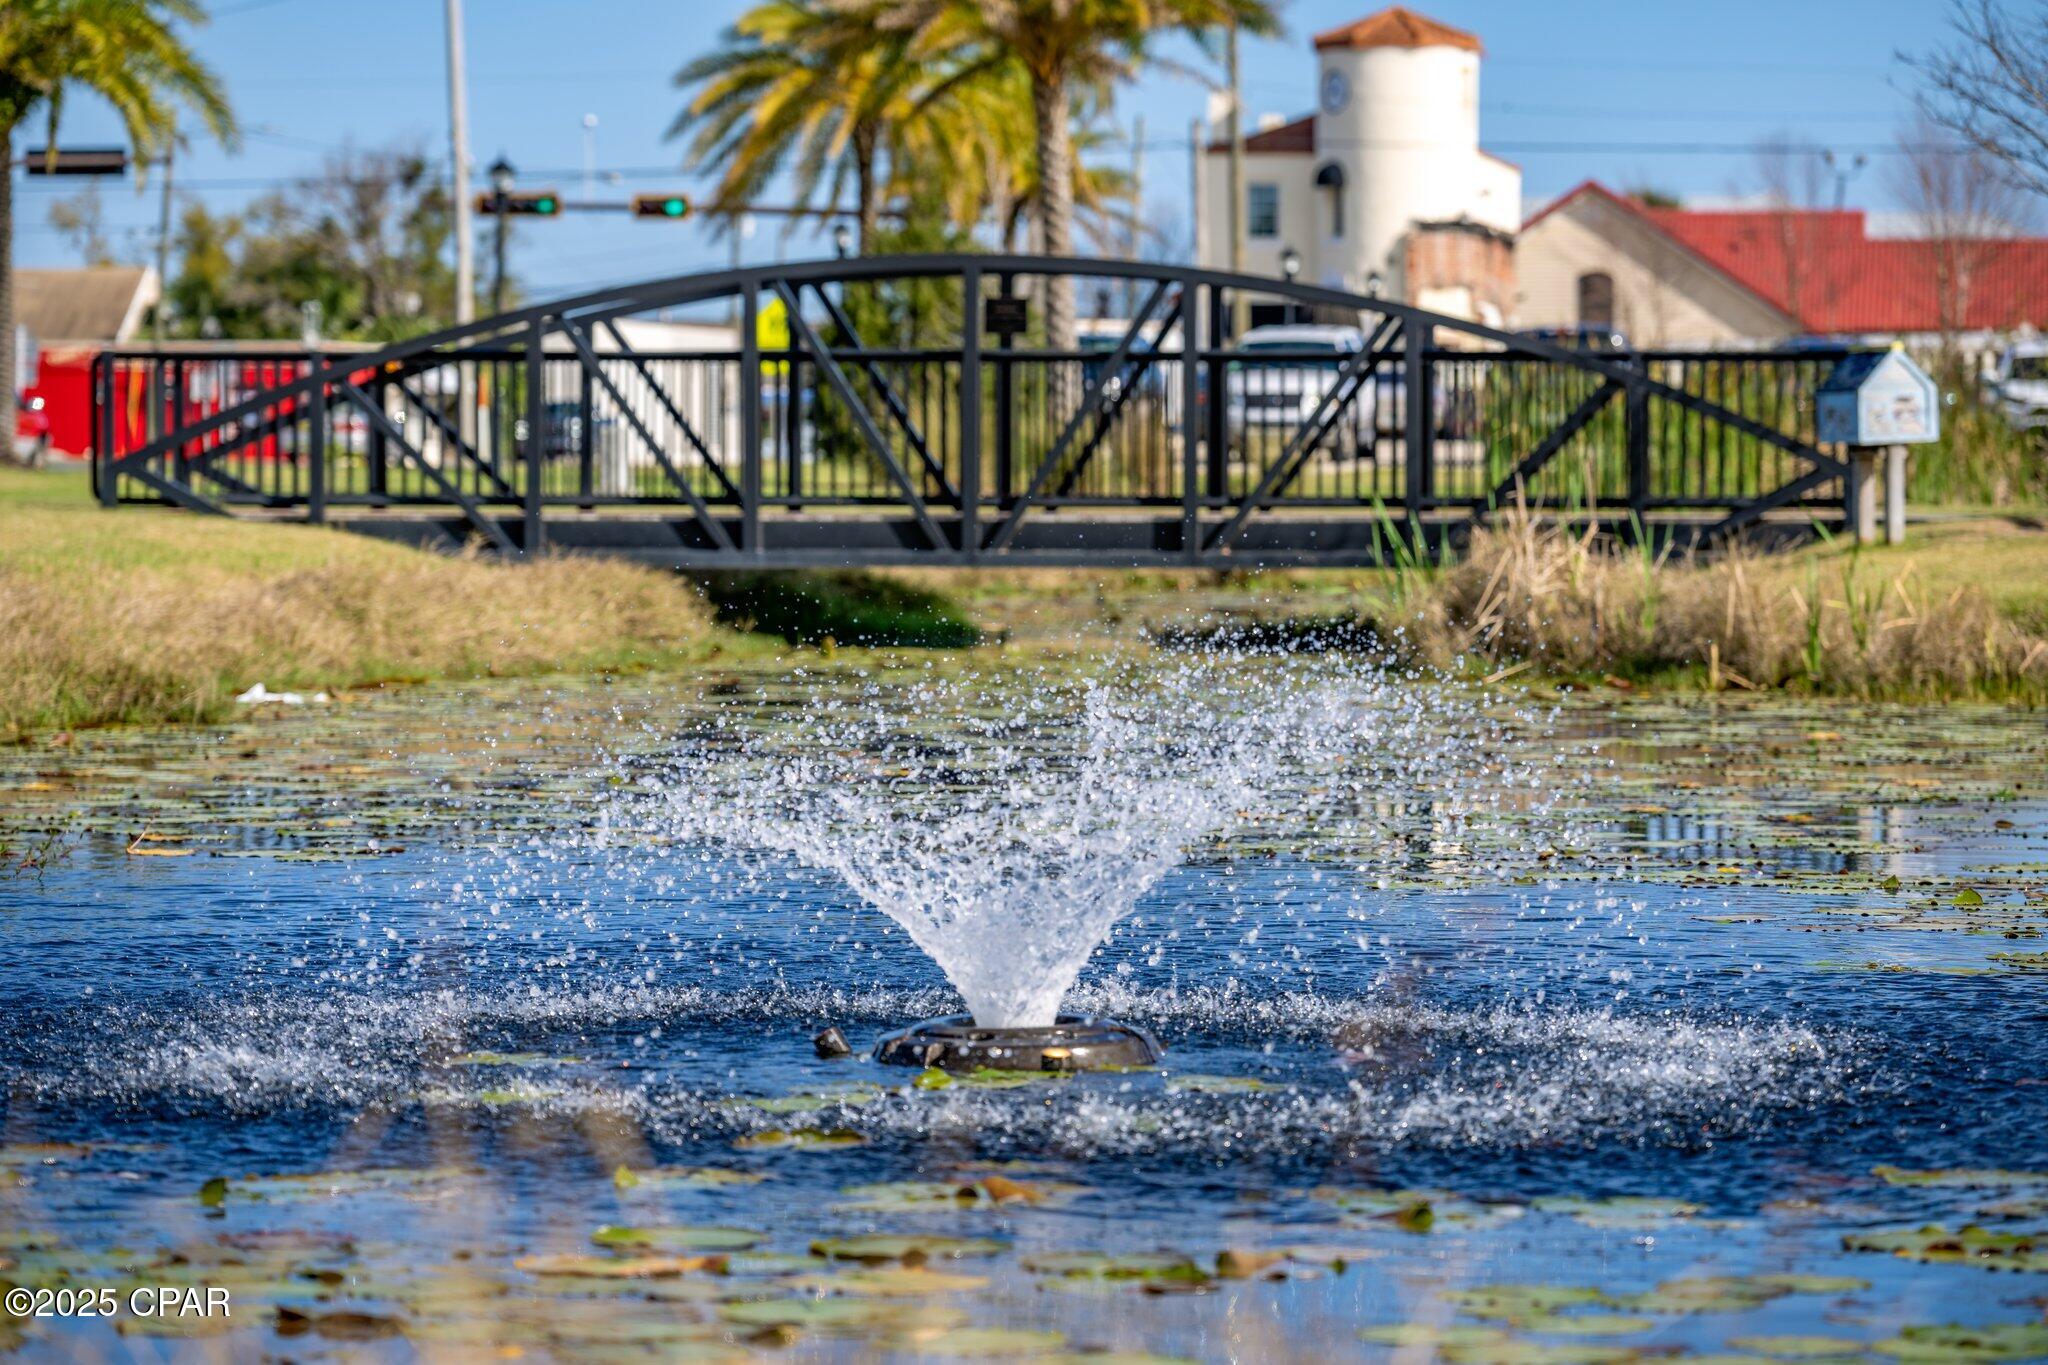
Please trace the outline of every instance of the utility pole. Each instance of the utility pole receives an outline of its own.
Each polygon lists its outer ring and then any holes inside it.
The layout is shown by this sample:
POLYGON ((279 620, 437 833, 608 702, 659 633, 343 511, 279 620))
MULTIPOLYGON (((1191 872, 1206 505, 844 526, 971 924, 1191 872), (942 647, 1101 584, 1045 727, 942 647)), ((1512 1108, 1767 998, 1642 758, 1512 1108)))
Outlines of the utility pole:
POLYGON ((163 177, 160 200, 156 263, 158 279, 159 299, 153 311, 152 332, 154 343, 160 347, 166 339, 166 323, 170 226, 176 132, 174 124, 165 142, 161 166, 163 177))
POLYGON ((1207 138, 1206 121, 1200 117, 1191 120, 1189 135, 1189 202, 1193 205, 1192 253, 1195 265, 1200 266, 1204 263, 1205 235, 1203 229, 1204 204, 1203 159, 1207 138))
POLYGON ((461 0, 445 0, 450 118, 450 150, 453 174, 453 217, 456 248, 455 322, 462 325, 474 320, 475 294, 472 211, 469 171, 469 143, 466 107, 466 87, 461 0))
MULTIPOLYGON (((1144 159, 1145 145, 1145 120, 1141 113, 1134 116, 1131 155, 1131 215, 1127 228, 1127 257, 1134 261, 1140 258, 1145 204, 1144 159)), ((1125 316, 1135 316, 1137 281, 1130 278, 1124 285, 1125 316)))
MULTIPOLYGON (((1229 270, 1241 274, 1245 269, 1245 202, 1244 165, 1245 146, 1242 111, 1242 96, 1238 25, 1233 21, 1228 28, 1226 57, 1230 99, 1228 113, 1228 194, 1229 270)), ((1248 326, 1249 301, 1242 290, 1232 291, 1232 339, 1240 338, 1248 326)))

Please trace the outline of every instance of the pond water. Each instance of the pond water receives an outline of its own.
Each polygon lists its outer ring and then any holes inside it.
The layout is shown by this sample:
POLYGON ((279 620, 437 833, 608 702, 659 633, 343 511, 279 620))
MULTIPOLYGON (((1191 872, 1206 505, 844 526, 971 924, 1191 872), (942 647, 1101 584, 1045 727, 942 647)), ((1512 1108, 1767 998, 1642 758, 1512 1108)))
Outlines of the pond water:
MULTIPOLYGON (((811 743, 818 714, 914 716, 930 767, 873 769, 921 812, 976 785, 957 768, 1017 678, 938 679, 929 665, 828 664, 697 678, 479 684, 368 695, 204 729, 94 732, 0 754, 0 1282, 117 1294, 114 1316, 0 1317, 0 1349, 30 1360, 112 1356, 740 1359, 916 1356, 1232 1360, 2023 1359, 2047 1354, 2048 1043, 2048 722, 1997 708, 1567 698, 1540 706, 1375 680, 1371 705, 1402 718, 1184 826, 1191 848, 1159 860, 1065 1002, 1150 1026, 1169 1048, 1159 1069, 1063 1078, 941 1078, 812 1055, 810 1035, 835 1024, 862 1050, 886 1029, 962 1006, 944 974, 826 858, 781 835, 734 838, 710 817, 774 823, 780 808, 729 762, 772 738, 811 743), (224 1286, 229 1317, 136 1313, 134 1286, 224 1286)), ((1024 906, 974 932, 1025 959, 1048 924, 1024 906)), ((1042 757, 1086 750, 1086 727, 1033 726, 1042 757)), ((873 753, 850 741, 820 780, 853 788, 873 753)))

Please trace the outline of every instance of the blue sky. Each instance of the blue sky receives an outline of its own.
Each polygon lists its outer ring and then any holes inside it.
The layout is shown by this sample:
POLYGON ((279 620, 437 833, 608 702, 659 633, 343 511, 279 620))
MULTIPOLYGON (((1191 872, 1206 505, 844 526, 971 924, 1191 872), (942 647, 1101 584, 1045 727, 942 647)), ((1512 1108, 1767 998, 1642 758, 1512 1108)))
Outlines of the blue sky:
MULTIPOLYGON (((1426 0, 1415 8, 1479 34, 1487 45, 1481 85, 1484 144, 1523 166, 1528 210, 1588 176, 1619 184, 1651 183, 1693 196, 1722 196, 1751 188, 1751 144, 1781 130, 1819 145, 1875 153, 1848 191, 1849 202, 1881 209, 1892 202, 1885 149, 1909 115, 1911 79, 1893 53, 1926 51, 1943 42, 1946 5, 1931 0, 1426 0)), ((579 189, 584 115, 597 114, 597 164, 623 173, 602 195, 695 186, 664 134, 679 104, 670 76, 682 62, 713 44, 745 0, 467 0, 472 149, 479 166, 503 152, 537 184, 579 189)), ((196 46, 224 78, 249 136, 236 156, 199 144, 178 164, 179 183, 219 208, 316 170, 328 151, 408 140, 439 156, 446 151, 444 44, 440 0, 218 0, 196 46)), ((533 224, 518 245, 513 268, 535 296, 723 263, 730 252, 702 223, 668 224, 582 214, 533 224)), ((1149 214, 1158 222, 1185 215, 1189 121, 1204 111, 1205 88, 1185 77, 1158 74, 1121 93, 1116 118, 1146 117, 1149 214)), ((1285 38, 1247 44, 1244 67, 1248 111, 1300 115, 1313 103, 1311 34, 1371 12, 1373 0, 1291 0, 1285 38)), ((23 265, 74 264, 75 252, 47 223, 48 201, 81 182, 18 182, 16 259, 23 265)), ((111 180, 101 188, 115 241, 138 260, 152 248, 157 201, 111 180)), ((87 98, 69 104, 62 142, 84 146, 118 140, 116 124, 87 98)), ((770 223, 744 245, 748 259, 825 254, 830 247, 807 231, 788 240, 770 223)))

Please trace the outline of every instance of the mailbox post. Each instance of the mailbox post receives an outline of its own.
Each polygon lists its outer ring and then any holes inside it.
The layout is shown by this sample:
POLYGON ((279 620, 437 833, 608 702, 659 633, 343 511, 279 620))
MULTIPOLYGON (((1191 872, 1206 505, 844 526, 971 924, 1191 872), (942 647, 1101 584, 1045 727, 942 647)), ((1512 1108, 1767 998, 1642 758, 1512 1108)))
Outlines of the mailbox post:
POLYGON ((1894 545, 1904 540, 1907 445, 1936 441, 1939 434, 1939 398, 1936 383, 1901 348, 1856 354, 1839 361, 1817 393, 1817 439, 1847 447, 1844 507, 1846 526, 1860 545, 1876 540, 1878 460, 1884 457, 1885 542, 1894 545))

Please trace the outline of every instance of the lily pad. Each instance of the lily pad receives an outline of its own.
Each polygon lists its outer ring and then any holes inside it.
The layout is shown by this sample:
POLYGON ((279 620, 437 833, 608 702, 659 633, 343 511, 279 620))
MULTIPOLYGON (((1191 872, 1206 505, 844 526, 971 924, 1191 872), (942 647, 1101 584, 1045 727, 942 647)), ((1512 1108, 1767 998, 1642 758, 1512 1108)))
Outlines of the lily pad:
POLYGON ((622 1165, 613 1170, 613 1183, 617 1189, 626 1190, 642 1187, 708 1189, 756 1185, 770 1178, 768 1174, 715 1167, 659 1167, 635 1169, 622 1165))
POLYGON ((541 1277, 568 1276, 605 1279, 629 1279, 660 1278, 700 1272, 723 1273, 725 1257, 713 1255, 615 1257, 565 1253, 524 1256, 514 1261, 516 1269, 541 1277))
POLYGON ((1088 1191, 1086 1186, 1063 1182, 1018 1180, 990 1173, 971 1181, 903 1181, 874 1183, 849 1187, 844 1191, 852 1200, 841 1207, 870 1211, 917 1213, 951 1211, 994 1205, 1004 1206, 1049 1207, 1061 1205, 1088 1191))
POLYGON ((1161 1282, 1207 1283, 1211 1275, 1189 1257, 1173 1252, 1136 1253, 1072 1252, 1036 1255, 1025 1258, 1022 1265, 1032 1273, 1069 1279, 1161 1282))
POLYGON ((2031 1358, 2048 1355, 2048 1321, 1997 1323, 1983 1326, 1939 1325, 1905 1326, 1896 1337, 1875 1343, 1872 1349, 1900 1359, 1920 1361, 1995 1361, 2031 1358))
POLYGON ((751 1249, 763 1239, 763 1234, 749 1230, 725 1227, 685 1226, 640 1227, 609 1225, 596 1229, 591 1239, 595 1245, 611 1248, 641 1248, 665 1251, 735 1251, 751 1249))
POLYGON ((1765 1335, 1734 1338, 1727 1343, 1734 1349, 1772 1357, 1798 1359, 1823 1359, 1861 1356, 1867 1348, 1866 1343, 1853 1339, 1823 1335, 1765 1335))
POLYGON ((2048 1242, 2032 1233, 1995 1233, 1973 1224, 1951 1231, 1941 1225, 1927 1225, 1920 1228, 1844 1235, 1842 1245, 1847 1251, 1887 1253, 1911 1260, 1933 1264, 1966 1264, 1994 1270, 2048 1272, 2048 1242))
POLYGON ((993 1239, 891 1234, 871 1234, 858 1236, 817 1239, 810 1243, 812 1254, 831 1260, 847 1260, 871 1263, 902 1262, 915 1265, 934 1260, 998 1255, 1009 1249, 1006 1243, 993 1239))
POLYGON ((1592 1228, 1638 1230, 1657 1227, 1673 1220, 1689 1218, 1703 1211, 1702 1205, 1679 1199, 1638 1196, 1617 1196, 1600 1199, 1566 1197, 1540 1197, 1531 1204, 1538 1211, 1569 1214, 1576 1222, 1592 1228))
POLYGON ((2002 1188, 2048 1185, 2048 1172, 2040 1172, 1977 1168, 1915 1170, 1880 1164, 1873 1171, 1888 1184, 1896 1186, 1931 1187, 2002 1188))
POLYGON ((1247 1077, 1188 1073, 1169 1076, 1165 1082, 1165 1088, 1172 1093, 1255 1093, 1279 1089, 1274 1084, 1257 1078, 1247 1077))
POLYGON ((1005 1358, 1027 1356, 1037 1357, 1066 1345, 1066 1336, 1056 1331, 993 1327, 960 1328, 930 1336, 916 1336, 903 1344, 912 1354, 970 1358, 1005 1358))
POLYGON ((743 1150, 833 1150, 864 1145, 866 1139, 852 1130, 802 1128, 793 1130, 767 1129, 735 1140, 733 1147, 743 1150))
POLYGON ((923 1265, 888 1265, 884 1264, 828 1275, 808 1275, 784 1281, 786 1287, 826 1294, 846 1294, 870 1297, 914 1297, 971 1291, 987 1287, 989 1280, 982 1276, 932 1270, 923 1265))

